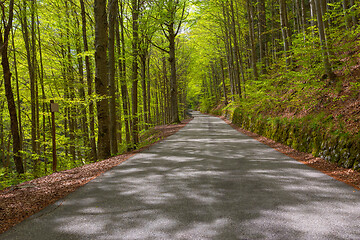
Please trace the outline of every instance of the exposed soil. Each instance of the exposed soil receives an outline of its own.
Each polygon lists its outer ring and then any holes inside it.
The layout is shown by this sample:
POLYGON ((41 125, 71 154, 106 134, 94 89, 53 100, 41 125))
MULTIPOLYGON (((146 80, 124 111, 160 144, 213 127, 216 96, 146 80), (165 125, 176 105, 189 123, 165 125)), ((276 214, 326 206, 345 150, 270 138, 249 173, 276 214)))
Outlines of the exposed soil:
POLYGON ((360 172, 355 171, 351 169, 340 167, 333 163, 328 162, 320 157, 315 157, 311 154, 297 151, 283 144, 275 142, 275 141, 251 132, 241 128, 232 123, 224 117, 219 117, 235 129, 242 133, 255 139, 275 149, 280 152, 305 164, 330 176, 337 180, 341 181, 351 186, 355 189, 360 190, 360 172))
MULTIPOLYGON (((135 154, 144 150, 154 144, 154 143, 140 149, 105 160, 64 171, 59 172, 14 186, 5 189, 0 192, 0 234, 32 215, 69 194, 98 176, 125 161, 135 154)), ((175 133, 187 124, 192 119, 187 119, 176 125, 165 125, 154 127, 152 135, 147 139, 162 139, 175 133)))

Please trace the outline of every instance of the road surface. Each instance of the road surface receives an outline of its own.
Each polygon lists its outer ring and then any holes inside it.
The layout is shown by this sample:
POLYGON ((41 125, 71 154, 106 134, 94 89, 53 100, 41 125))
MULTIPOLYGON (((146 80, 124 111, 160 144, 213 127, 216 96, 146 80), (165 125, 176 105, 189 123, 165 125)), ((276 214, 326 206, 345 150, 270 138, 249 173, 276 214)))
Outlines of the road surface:
POLYGON ((360 239, 360 192, 349 186, 292 159, 238 132, 218 118, 204 115, 194 112, 195 119, 176 134, 157 144, 104 174, 68 196, 38 213, 1 235, 0 239, 67 239, 150 239, 226 239, 360 239))

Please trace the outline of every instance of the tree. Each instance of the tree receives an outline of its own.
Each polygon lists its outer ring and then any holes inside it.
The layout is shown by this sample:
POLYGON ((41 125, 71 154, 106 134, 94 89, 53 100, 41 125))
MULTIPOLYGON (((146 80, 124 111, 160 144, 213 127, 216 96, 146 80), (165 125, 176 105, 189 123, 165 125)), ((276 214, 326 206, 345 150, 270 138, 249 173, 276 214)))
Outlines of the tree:
POLYGON ((120 0, 120 11, 117 18, 116 30, 117 44, 118 54, 119 58, 118 63, 120 83, 121 92, 123 107, 123 112, 125 128, 125 134, 127 149, 129 149, 131 137, 130 131, 129 110, 129 97, 127 85, 126 80, 126 51, 125 42, 124 11, 124 1, 120 0), (120 29, 118 28, 120 24, 120 29), (120 45, 121 42, 121 47, 120 45))
POLYGON ((316 13, 317 15, 318 29, 320 41, 321 49, 322 47, 323 62, 325 71, 330 80, 334 81, 333 80, 335 79, 335 75, 332 70, 331 67, 328 56, 329 52, 328 51, 326 39, 325 34, 325 26, 324 24, 322 11, 321 0, 314 0, 315 2, 316 13))
POLYGON ((116 20, 118 13, 118 5, 117 0, 110 0, 108 5, 109 13, 109 36, 108 40, 109 64, 109 77, 110 109, 110 130, 111 150, 112 154, 118 153, 117 129, 117 119, 116 98, 115 69, 115 28, 116 20))
POLYGON ((95 18, 95 85, 96 93, 98 98, 97 103, 98 133, 98 155, 99 159, 103 159, 107 158, 111 156, 110 141, 109 116, 108 92, 107 85, 108 87, 108 70, 107 63, 108 65, 107 54, 108 30, 108 26, 106 8, 106 0, 95 0, 94 10, 95 18))
POLYGON ((16 170, 19 174, 24 172, 24 170, 20 152, 22 148, 21 147, 21 141, 19 132, 19 128, 15 102, 11 85, 11 75, 9 62, 8 55, 8 48, 10 32, 12 28, 13 16, 14 4, 14 0, 10 0, 8 8, 9 8, 8 18, 6 21, 5 8, 4 3, 1 3, 2 13, 2 21, 3 25, 0 31, 0 49, 2 58, 2 62, 1 62, 3 70, 4 79, 5 93, 8 105, 8 108, 11 120, 11 131, 13 138, 13 147, 14 161, 16 166, 16 170))
POLYGON ((287 67, 288 66, 291 64, 290 51, 290 47, 291 43, 290 40, 290 36, 289 32, 290 32, 289 28, 287 12, 286 0, 279 0, 280 4, 279 9, 280 7, 280 19, 282 35, 283 42, 285 55, 287 67))
POLYGON ((132 0, 132 37, 132 78, 131 76, 132 84, 132 113, 133 117, 132 122, 133 128, 132 126, 133 134, 133 143, 136 147, 139 142, 139 131, 138 120, 139 122, 138 115, 138 68, 139 46, 139 23, 140 5, 139 0, 132 0))
POLYGON ((169 54, 168 60, 170 64, 171 71, 170 82, 170 109, 171 123, 179 123, 178 102, 177 76, 176 73, 176 44, 175 40, 179 33, 182 25, 186 17, 185 10, 186 12, 186 1, 176 0, 156 0, 157 11, 159 11, 160 15, 158 19, 161 29, 168 42, 168 50, 161 48, 161 49, 169 54))
MULTIPOLYGON (((97 159, 97 154, 96 143, 94 133, 95 135, 95 130, 94 109, 93 103, 94 102, 90 101, 89 106, 89 115, 90 139, 89 143, 90 143, 91 152, 90 157, 93 161, 97 159)), ((82 23, 82 33, 84 49, 84 53, 89 51, 87 36, 87 29, 86 12, 85 7, 84 0, 80 0, 81 11, 82 23)), ((87 82, 87 86, 88 90, 87 92, 88 96, 91 96, 93 92, 93 88, 92 85, 93 81, 92 74, 92 69, 91 67, 90 58, 88 54, 86 54, 85 59, 86 76, 87 82)))

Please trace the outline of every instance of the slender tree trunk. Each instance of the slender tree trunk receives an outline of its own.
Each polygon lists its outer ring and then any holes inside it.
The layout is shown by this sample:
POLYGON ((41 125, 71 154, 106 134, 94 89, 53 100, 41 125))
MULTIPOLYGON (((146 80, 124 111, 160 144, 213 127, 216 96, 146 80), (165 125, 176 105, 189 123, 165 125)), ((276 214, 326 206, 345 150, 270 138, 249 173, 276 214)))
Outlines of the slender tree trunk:
POLYGON ((289 31, 289 27, 286 13, 287 9, 285 0, 279 0, 280 4, 280 19, 282 35, 284 48, 285 56, 286 60, 286 64, 288 67, 291 63, 290 52, 289 53, 290 47, 289 38, 290 36, 288 35, 289 31))
MULTIPOLYGON (((66 54, 67 61, 64 65, 64 66, 66 70, 66 74, 65 79, 67 80, 67 84, 68 98, 72 101, 73 101, 75 97, 74 88, 75 87, 74 82, 74 77, 72 67, 73 66, 72 59, 71 51, 70 34, 70 15, 69 11, 68 0, 65 1, 66 23, 67 34, 66 37, 66 49, 67 47, 66 54)), ((76 111, 74 106, 72 104, 68 109, 69 136, 70 140, 70 154, 72 158, 73 163, 75 164, 76 159, 75 138, 76 140, 75 133, 75 123, 76 119, 75 114, 76 111)))
POLYGON ((138 72, 139 40, 139 4, 138 0, 132 0, 132 24, 133 28, 132 37, 132 78, 132 113, 133 139, 133 143, 136 148, 139 143, 139 139, 138 114, 138 72))
POLYGON ((328 52, 325 34, 325 29, 323 20, 322 16, 321 5, 321 0, 315 0, 315 4, 317 16, 318 25, 318 29, 320 41, 320 43, 323 53, 323 62, 325 71, 331 81, 334 81, 335 79, 335 75, 332 70, 328 56, 328 52))
POLYGON ((222 77, 223 92, 224 98, 224 104, 226 105, 228 104, 227 93, 225 81, 225 77, 224 68, 223 60, 224 59, 220 58, 220 65, 222 77))
POLYGON ((117 8, 117 0, 110 0, 108 5, 109 13, 109 43, 108 47, 109 51, 109 84, 110 90, 109 88, 110 96, 110 130, 111 150, 112 154, 118 153, 117 129, 117 119, 116 98, 115 69, 115 29, 116 17, 118 13, 117 8))
MULTIPOLYGON (((89 116, 90 138, 90 143, 89 143, 91 150, 90 159, 94 162, 97 158, 98 160, 97 153, 95 137, 95 128, 94 109, 94 105, 92 100, 90 99, 93 93, 93 89, 92 85, 93 81, 91 68, 90 59, 88 55, 86 55, 85 58, 86 77, 87 81, 87 85, 88 91, 87 91, 89 102, 89 116)), ((86 25, 87 27, 86 14, 84 0, 80 0, 81 9, 82 25, 82 33, 83 39, 84 51, 87 52, 89 51, 87 37, 87 32, 86 25)))
POLYGON ((259 49, 260 55, 261 69, 261 73, 264 74, 266 74, 266 44, 267 40, 266 29, 266 17, 265 0, 258 0, 258 16, 259 22, 258 20, 259 30, 259 43, 260 51, 259 49))
POLYGON ((108 94, 107 85, 108 87, 107 47, 108 27, 106 9, 106 0, 95 0, 94 10, 95 16, 95 67, 96 71, 95 74, 95 85, 96 93, 101 99, 97 101, 98 133, 98 157, 101 159, 105 159, 111 156, 110 141, 109 116, 109 106, 107 98, 108 94))
POLYGON ((1 64, 3 69, 3 73, 5 90, 6 99, 7 99, 9 113, 10 117, 11 133, 13 137, 13 154, 16 170, 19 174, 24 172, 23 163, 21 157, 21 140, 19 132, 17 115, 15 102, 14 100, 13 93, 11 85, 11 75, 9 62, 8 57, 8 49, 10 30, 12 29, 13 13, 14 0, 10 0, 9 5, 9 12, 7 24, 5 20, 5 16, 3 16, 3 22, 4 26, 0 31, 0 48, 2 61, 1 64))
MULTIPOLYGON (((12 45, 13 49, 14 67, 16 83, 17 103, 17 109, 19 129, 20 144, 20 148, 23 149, 23 133, 21 113, 21 104, 20 95, 19 78, 18 73, 17 62, 15 42, 14 30, 12 27, 12 45)), ((23 158, 21 153, 19 153, 21 158, 23 159, 24 172, 26 172, 26 160, 23 158)))
POLYGON ((118 62, 119 66, 120 82, 121 91, 123 107, 123 111, 125 128, 125 133, 126 143, 127 147, 129 147, 131 138, 130 134, 129 111, 129 97, 126 80, 126 68, 125 51, 124 22, 124 12, 123 5, 124 5, 123 1, 120 1, 120 18, 121 36, 119 29, 118 25, 117 23, 116 31, 119 55, 120 57, 118 62), (120 46, 120 41, 121 43, 121 49, 120 46))
POLYGON ((249 35, 251 50, 251 65, 253 69, 253 73, 255 81, 259 80, 258 79, 257 61, 256 54, 255 44, 254 29, 254 18, 253 7, 251 1, 252 0, 247 0, 247 7, 248 17, 249 31, 249 35))
POLYGON ((147 89, 146 91, 147 91, 147 109, 148 113, 147 115, 148 123, 151 124, 152 124, 151 115, 151 107, 150 84, 150 77, 151 79, 150 72, 150 54, 147 59, 147 81, 146 85, 147 89))
MULTIPOLYGON (((5 149, 5 144, 4 137, 5 133, 4 132, 4 102, 5 102, 1 97, 0 102, 0 149, 5 149)), ((5 160, 5 151, 1 151, 3 152, 0 152, 2 163, 5 168, 6 163, 5 160)), ((1 31, 0 34, 2 34, 1 31)))
POLYGON ((235 69, 234 76, 235 74, 235 81, 238 88, 237 90, 240 100, 242 97, 242 93, 240 77, 240 66, 239 59, 240 57, 238 53, 239 53, 239 48, 237 35, 236 30, 235 15, 233 3, 233 0, 231 0, 230 4, 231 14, 231 31, 233 36, 234 42, 233 52, 235 69))
MULTIPOLYGON (((36 106, 35 79, 35 62, 33 62, 34 58, 32 56, 36 54, 32 49, 30 40, 27 17, 27 5, 25 0, 24 0, 22 8, 22 19, 21 21, 24 41, 27 55, 26 53, 30 82, 30 99, 31 107, 30 105, 31 113, 31 144, 33 154, 38 153, 37 144, 37 127, 36 106)), ((35 159, 34 164, 34 172, 36 172, 36 161, 35 159)))
POLYGON ((36 19, 37 0, 31 0, 31 7, 30 5, 31 13, 31 48, 32 56, 31 54, 34 71, 34 93, 35 114, 36 128, 35 132, 37 141, 35 142, 36 146, 36 151, 37 155, 35 156, 33 160, 34 172, 35 177, 39 176, 40 170, 40 160, 39 158, 41 153, 40 150, 40 143, 41 145, 40 136, 40 120, 39 116, 40 116, 39 98, 38 83, 39 77, 37 57, 36 30, 36 22, 35 17, 36 19))
MULTIPOLYGON (((143 52, 142 53, 140 58, 141 60, 141 80, 142 92, 143 110, 143 115, 145 127, 145 130, 148 130, 149 125, 148 124, 148 111, 147 96, 147 92, 146 81, 147 83, 146 76, 146 70, 148 54, 148 50, 146 49, 142 49, 143 52)), ((147 48, 147 45, 146 47, 143 48, 147 48)))
POLYGON ((306 15, 305 0, 300 0, 301 2, 301 19, 302 29, 304 37, 304 44, 306 41, 306 15))
MULTIPOLYGON (((75 27, 76 35, 76 49, 78 57, 77 58, 79 81, 80 86, 79 89, 79 96, 81 100, 84 104, 86 102, 85 85, 86 85, 84 81, 84 60, 82 56, 81 57, 82 50, 82 46, 81 42, 82 36, 80 32, 80 23, 78 14, 75 9, 74 11, 73 9, 73 16, 76 22, 76 29, 75 27)), ((87 109, 84 105, 80 107, 81 109, 81 120, 80 127, 82 131, 81 136, 82 142, 83 140, 82 145, 85 146, 89 143, 90 139, 89 138, 89 134, 87 116, 87 109)), ((82 154, 80 150, 78 156, 80 157, 82 154)), ((85 157, 87 157, 87 153, 85 153, 85 157)))
POLYGON ((180 123, 179 115, 178 110, 178 93, 177 84, 176 67, 175 40, 176 36, 174 30, 174 25, 173 21, 169 26, 168 30, 169 34, 169 59, 171 72, 170 79, 170 103, 171 123, 180 123))
POLYGON ((224 19, 224 23, 223 21, 224 27, 223 31, 225 50, 226 48, 226 52, 228 67, 228 73, 230 82, 231 98, 232 101, 235 101, 234 97, 235 93, 234 74, 233 68, 234 70, 233 61, 233 51, 231 51, 232 45, 228 27, 230 26, 229 15, 228 11, 223 2, 222 7, 222 11, 224 19))
MULTIPOLYGON (((41 42, 42 44, 41 38, 40 25, 39 16, 37 12, 37 23, 38 39, 39 59, 40 64, 39 77, 41 89, 42 101, 43 101, 42 106, 43 113, 45 113, 47 109, 45 90, 44 81, 44 73, 43 60, 42 47, 41 42)), ((44 169, 45 175, 47 172, 47 165, 46 150, 47 144, 45 144, 46 140, 46 116, 47 115, 43 114, 42 121, 42 130, 43 150, 43 155, 45 159, 44 162, 44 169)), ((22 132, 21 129, 21 124, 19 127, 20 129, 20 133, 22 132)), ((19 119, 21 122, 20 113, 19 115, 19 119)), ((17 83, 17 87, 18 89, 18 85, 17 83)), ((20 104, 20 103, 21 102, 17 103, 20 104)))

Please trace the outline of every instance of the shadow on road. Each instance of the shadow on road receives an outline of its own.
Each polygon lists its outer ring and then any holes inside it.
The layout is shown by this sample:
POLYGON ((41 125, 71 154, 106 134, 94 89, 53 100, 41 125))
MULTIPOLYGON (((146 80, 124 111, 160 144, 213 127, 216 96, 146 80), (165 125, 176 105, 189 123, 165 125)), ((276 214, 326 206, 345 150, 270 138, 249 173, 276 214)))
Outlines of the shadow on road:
POLYGON ((60 239, 357 239, 360 235, 358 225, 360 216, 359 193, 350 187, 310 168, 236 131, 216 118, 192 113, 196 118, 181 131, 101 176, 52 206, 39 213, 2 235, 0 239, 60 239))

